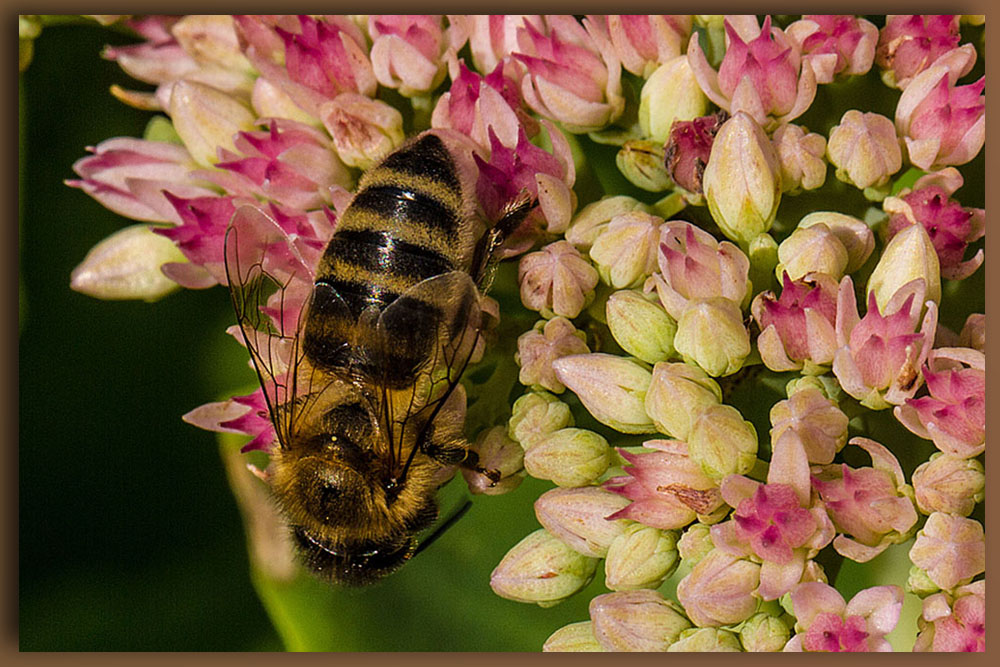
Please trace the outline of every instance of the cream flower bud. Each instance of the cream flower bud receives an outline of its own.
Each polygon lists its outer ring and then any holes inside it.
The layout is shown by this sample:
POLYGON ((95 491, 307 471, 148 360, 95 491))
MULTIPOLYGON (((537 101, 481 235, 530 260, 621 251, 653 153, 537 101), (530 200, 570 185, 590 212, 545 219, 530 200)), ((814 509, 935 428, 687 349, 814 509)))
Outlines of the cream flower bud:
POLYGON ((196 162, 203 166, 210 166, 219 160, 218 149, 223 148, 235 153, 234 136, 238 131, 249 131, 254 129, 255 115, 237 99, 210 86, 192 81, 182 80, 173 84, 170 94, 169 113, 175 130, 196 162))
POLYGON ((601 435, 588 430, 576 428, 563 428, 547 435, 536 441, 525 454, 524 465, 529 475, 535 478, 549 480, 562 487, 579 487, 593 482, 605 472, 610 464, 612 455, 608 443, 601 435))
POLYGON ((744 361, 751 351, 749 332, 744 325, 740 307, 732 301, 721 296, 691 301, 678 322, 674 346, 687 363, 695 363, 713 377, 729 376, 741 369, 744 361))
POLYGON ((985 353, 986 333, 986 321, 985 314, 981 313, 973 313, 968 316, 964 325, 960 333, 959 344, 962 347, 968 347, 976 350, 985 353))
POLYGON ((844 272, 849 274, 861 268, 874 250, 875 244, 874 235, 869 227, 861 220, 854 217, 833 211, 817 211, 807 215, 800 220, 798 228, 803 229, 822 224, 829 228, 842 243, 848 254, 848 262, 844 272))
POLYGON ((617 289, 640 286, 656 269, 659 250, 660 228, 664 220, 656 216, 640 212, 632 212, 614 216, 606 227, 594 241, 589 253, 603 282, 617 289))
POLYGON ((839 125, 832 128, 827 145, 827 157, 836 168, 836 178, 860 189, 874 188, 879 189, 888 183, 891 176, 902 167, 902 153, 893 122, 884 116, 873 112, 864 113, 853 108, 844 114, 839 125))
POLYGON ((690 456, 701 465, 703 472, 718 481, 732 474, 742 475, 750 472, 755 463, 758 446, 757 434, 752 424, 744 419, 739 411, 732 406, 719 404, 705 409, 695 420, 688 438, 688 445, 690 456))
POLYGON ((702 181, 703 190, 712 217, 726 236, 745 247, 757 236, 769 230, 774 220, 781 197, 781 173, 777 155, 773 146, 761 127, 746 112, 738 112, 722 125, 715 137, 708 163, 705 168, 702 181))
POLYGON ((170 27, 170 32, 183 50, 197 62, 203 65, 213 65, 248 73, 252 71, 252 66, 241 51, 232 16, 226 15, 206 15, 197 14, 184 16, 170 27))
POLYGON ((542 648, 543 652, 601 652, 606 651, 596 639, 593 632, 592 622, 588 620, 569 624, 555 631, 545 642, 542 648))
POLYGON ((893 237, 886 246, 868 281, 866 294, 874 293, 880 310, 884 311, 889 301, 900 288, 916 279, 922 279, 926 287, 924 299, 940 304, 941 296, 940 265, 938 257, 928 233, 923 225, 918 224, 907 226, 893 237))
POLYGON ((916 567, 924 571, 931 581, 944 591, 969 583, 974 577, 986 571, 986 555, 985 532, 982 524, 975 520, 934 511, 928 518, 924 526, 917 534, 916 539, 909 552, 910 559, 916 567))
POLYGON ((623 433, 650 433, 655 431, 653 424, 645 412, 643 404, 652 374, 640 365, 627 359, 606 353, 593 353, 563 357, 553 362, 557 378, 578 396, 591 415, 600 422, 623 433))
POLYGON ((826 138, 816 133, 808 133, 807 129, 798 125, 784 124, 774 131, 772 139, 781 169, 781 180, 783 192, 797 193, 801 190, 814 190, 822 186, 826 179, 827 165, 825 160, 826 138))
POLYGON ((644 405, 646 411, 658 431, 678 439, 686 441, 690 433, 693 423, 705 409, 720 404, 722 396, 720 386, 702 370, 698 367, 683 363, 657 363, 653 368, 651 382, 646 394, 644 405))
POLYGON ((684 565, 690 568, 707 555, 715 548, 711 538, 711 526, 700 522, 695 522, 688 526, 677 543, 678 552, 684 565))
POLYGON ((550 433, 573 424, 573 417, 568 405, 549 392, 539 391, 524 394, 516 400, 512 408, 512 415, 508 422, 508 436, 520 443, 525 452, 544 436, 550 433))
POLYGON ((501 478, 495 482, 481 472, 464 467, 460 469, 472 494, 499 495, 517 488, 525 476, 523 461, 524 451, 517 442, 508 437, 504 426, 494 426, 481 432, 470 448, 478 457, 478 466, 486 470, 499 472, 501 478))
POLYGON ((188 261, 171 240, 153 232, 147 225, 133 225, 120 230, 100 242, 89 251, 82 262, 72 271, 70 285, 73 290, 96 298, 108 300, 141 299, 147 301, 154 301, 177 289, 179 285, 165 276, 159 267, 167 263, 188 261))
POLYGON ((788 624, 779 617, 762 612, 754 615, 747 619, 740 630, 740 640, 745 651, 750 652, 780 652, 790 638, 790 629, 788 624))
POLYGON ((254 83, 251 96, 251 105, 259 118, 285 118, 313 126, 319 126, 320 122, 296 104, 288 94, 281 87, 261 75, 254 83))
POLYGON ((809 462, 815 464, 831 464, 835 455, 846 445, 848 432, 848 417, 843 413, 835 402, 826 397, 820 389, 814 386, 803 386, 786 400, 778 402, 771 408, 770 419, 773 426, 771 433, 772 442, 776 442, 786 430, 793 430, 801 441, 809 462))
POLYGON ((619 290, 610 295, 606 303, 605 310, 608 327, 616 342, 629 354, 648 363, 654 363, 668 359, 675 354, 673 342, 677 327, 676 323, 658 303, 647 299, 640 290, 619 290))
POLYGON ((330 134, 338 155, 345 164, 365 170, 381 158, 402 144, 405 138, 402 115, 399 111, 384 102, 354 92, 345 92, 320 107, 320 115, 324 125, 330 134))
POLYGON ((677 597, 691 621, 700 627, 713 627, 736 624, 750 617, 756 610, 759 600, 754 594, 759 584, 761 565, 720 550, 714 549, 697 563, 688 575, 678 583, 677 597))
POLYGON ((680 55, 660 65, 644 83, 640 94, 639 123, 643 135, 662 145, 666 143, 669 137, 671 126, 675 120, 687 121, 705 115, 708 110, 708 100, 697 83, 686 55, 680 55))
POLYGON ((628 498, 596 487, 552 489, 542 494, 534 503, 536 517, 542 526, 576 552, 588 557, 603 558, 608 554, 609 546, 621 535, 629 521, 622 519, 607 520, 610 516, 621 510, 629 504, 628 498))
POLYGON ((590 352, 585 340, 585 333, 576 329, 570 321, 562 317, 555 317, 550 320, 539 320, 532 329, 519 336, 517 342, 518 351, 515 355, 515 361, 520 365, 519 382, 526 386, 538 386, 556 393, 562 393, 566 388, 556 379, 552 364, 554 360, 564 356, 590 352))
POLYGON ((681 632, 691 625, 674 603, 653 590, 636 590, 609 593, 597 596, 591 600, 589 608, 594 634, 600 644, 608 651, 663 651, 678 638, 681 632))
POLYGON ((523 256, 519 264, 518 275, 522 302, 527 308, 541 312, 544 316, 553 314, 571 318, 576 317, 593 297, 599 277, 596 269, 567 241, 563 240, 549 244, 540 250, 523 256))
POLYGON ((742 647, 736 634, 730 631, 716 628, 691 628, 682 632, 678 640, 667 648, 667 652, 742 652, 742 647))
POLYGON ((537 604, 542 607, 550 607, 562 601, 580 590, 590 582, 596 570, 598 559, 580 555, 543 528, 535 531, 524 538, 507 553, 491 574, 490 585, 496 594, 507 599, 537 604))
POLYGON ((625 142, 616 156, 616 164, 619 170, 631 183, 644 190, 651 192, 661 192, 671 188, 674 182, 667 170, 665 160, 665 147, 663 143, 650 140, 643 140, 633 139, 625 142))
POLYGON ((983 501, 985 486, 985 468, 976 458, 958 458, 938 451, 915 470, 912 477, 916 503, 921 512, 928 515, 936 511, 957 515, 968 516, 979 502, 983 501))
POLYGON ((605 582, 608 588, 619 591, 647 588, 654 589, 660 586, 677 568, 679 561, 676 531, 666 531, 636 523, 625 528, 622 534, 614 539, 607 551, 605 566, 605 582))
POLYGON ((848 253, 842 242, 825 224, 820 223, 804 228, 798 228, 778 246, 778 263, 775 272, 780 281, 786 272, 792 281, 802 278, 809 273, 820 273, 828 275, 838 281, 844 275, 849 259, 848 253))
POLYGON ((651 207, 631 197, 624 195, 611 195, 586 205, 574 217, 565 235, 567 240, 581 250, 588 250, 596 239, 615 216, 634 211, 651 213, 651 207))

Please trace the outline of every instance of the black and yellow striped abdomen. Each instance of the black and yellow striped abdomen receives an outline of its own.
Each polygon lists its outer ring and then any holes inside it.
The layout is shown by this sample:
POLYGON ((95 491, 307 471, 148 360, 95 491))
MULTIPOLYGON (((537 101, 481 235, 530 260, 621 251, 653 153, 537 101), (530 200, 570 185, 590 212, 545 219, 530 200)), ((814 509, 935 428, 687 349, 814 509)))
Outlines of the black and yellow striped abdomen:
POLYGON ((461 165, 439 136, 428 132, 400 148, 363 175, 356 196, 340 218, 318 268, 303 343, 306 355, 316 367, 332 371, 349 367, 370 375, 378 370, 379 378, 398 386, 408 382, 415 366, 430 354, 436 342, 436 325, 442 317, 441 306, 433 299, 407 295, 397 307, 410 321, 398 331, 389 332, 394 342, 390 358, 375 359, 367 346, 371 341, 371 314, 381 312, 422 281, 454 271, 470 272, 475 245, 483 233, 483 225, 472 214, 468 198, 475 195, 461 165), (367 368, 386 363, 394 368, 367 368))

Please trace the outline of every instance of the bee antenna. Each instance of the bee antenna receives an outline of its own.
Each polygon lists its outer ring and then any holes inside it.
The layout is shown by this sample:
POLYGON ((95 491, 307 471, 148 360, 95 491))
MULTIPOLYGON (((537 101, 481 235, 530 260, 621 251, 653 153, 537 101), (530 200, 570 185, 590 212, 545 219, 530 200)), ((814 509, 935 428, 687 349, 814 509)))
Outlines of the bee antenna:
POLYGON ((413 556, 417 555, 440 537, 460 519, 466 514, 471 507, 472 501, 467 498, 462 506, 453 514, 436 528, 433 533, 424 540, 420 542, 414 551, 413 556))

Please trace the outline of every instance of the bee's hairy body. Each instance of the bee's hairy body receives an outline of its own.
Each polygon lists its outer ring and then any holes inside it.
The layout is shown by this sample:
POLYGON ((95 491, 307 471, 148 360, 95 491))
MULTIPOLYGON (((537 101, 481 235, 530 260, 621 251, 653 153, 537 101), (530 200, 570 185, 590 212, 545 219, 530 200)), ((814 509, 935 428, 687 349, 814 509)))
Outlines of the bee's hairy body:
MULTIPOLYGON (((414 553, 414 536, 437 517, 435 494, 454 464, 463 462, 468 452, 460 418, 449 417, 448 399, 452 394, 478 334, 479 294, 489 233, 475 206, 475 167, 470 154, 458 151, 436 133, 423 133, 364 174, 355 196, 340 218, 319 264, 307 315, 297 337, 312 377, 329 378, 294 419, 272 460, 272 489, 308 567, 337 583, 367 584, 395 570, 414 553), (459 350, 451 358, 441 350, 459 350)), ((527 204, 510 219, 518 223, 528 211, 527 204)))

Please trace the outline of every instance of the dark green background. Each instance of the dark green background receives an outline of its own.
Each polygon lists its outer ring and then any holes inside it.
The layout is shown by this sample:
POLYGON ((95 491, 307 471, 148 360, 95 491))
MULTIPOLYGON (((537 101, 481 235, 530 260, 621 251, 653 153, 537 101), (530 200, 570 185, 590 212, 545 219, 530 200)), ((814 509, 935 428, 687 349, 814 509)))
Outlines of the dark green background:
MULTIPOLYGON (((139 87, 115 65, 98 57, 103 44, 129 39, 95 27, 47 26, 36 43, 34 60, 22 77, 19 392, 19 630, 22 650, 280 650, 283 646, 253 588, 239 514, 225 478, 214 435, 184 424, 179 416, 198 405, 225 396, 252 381, 242 350, 223 330, 233 321, 224 289, 178 292, 157 303, 99 301, 69 290, 69 275, 92 245, 131 222, 112 214, 80 191, 63 185, 86 147, 113 136, 140 136, 151 114, 120 105, 107 91, 111 84, 139 87)), ((307 581, 279 600, 311 621, 301 648, 365 650, 538 650, 546 637, 567 622, 586 619, 589 597, 603 591, 600 574, 589 592, 552 610, 498 599, 488 587, 489 572, 512 545, 537 526, 530 503, 547 484, 535 482, 506 497, 484 499, 430 549, 374 590, 343 593, 307 581)))

